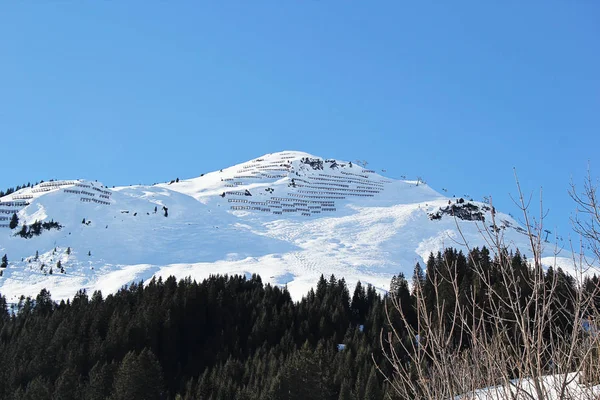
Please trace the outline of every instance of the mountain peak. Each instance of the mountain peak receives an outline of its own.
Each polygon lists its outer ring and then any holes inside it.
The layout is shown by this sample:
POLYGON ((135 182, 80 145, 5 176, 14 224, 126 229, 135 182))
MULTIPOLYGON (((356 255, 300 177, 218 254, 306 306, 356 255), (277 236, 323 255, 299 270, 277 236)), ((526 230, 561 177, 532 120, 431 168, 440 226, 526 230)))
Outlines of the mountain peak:
POLYGON ((34 295, 44 286, 58 299, 72 296, 79 289, 113 291, 130 282, 171 275, 201 279, 215 273, 244 274, 260 273, 267 282, 288 287, 293 296, 303 296, 322 274, 343 277, 350 283, 360 280, 385 291, 391 277, 401 271, 410 276, 416 262, 425 262, 429 255, 449 246, 457 246, 456 239, 464 236, 474 245, 485 245, 480 229, 492 223, 492 212, 506 238, 517 247, 526 248, 525 236, 516 221, 485 204, 443 196, 421 182, 386 178, 360 163, 324 158, 297 151, 284 151, 269 154, 195 178, 177 180, 151 186, 131 186, 107 188, 97 181, 71 180, 45 182, 0 198, 0 253, 9 255, 9 266, 0 278, 0 292, 15 302, 21 294, 34 295), (18 226, 13 230, 8 226, 13 214, 18 216, 18 226))

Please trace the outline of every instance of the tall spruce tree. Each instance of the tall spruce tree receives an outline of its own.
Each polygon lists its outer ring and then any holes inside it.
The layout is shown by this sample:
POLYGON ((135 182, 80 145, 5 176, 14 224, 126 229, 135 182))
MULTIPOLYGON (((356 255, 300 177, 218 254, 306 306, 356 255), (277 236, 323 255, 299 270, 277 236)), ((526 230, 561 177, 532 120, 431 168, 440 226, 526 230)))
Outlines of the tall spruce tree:
POLYGON ((112 390, 112 384, 114 372, 114 368, 112 364, 109 364, 97 362, 89 372, 88 383, 85 389, 85 400, 104 400, 108 398, 112 390))
POLYGON ((152 352, 145 348, 141 353, 129 352, 123 360, 115 376, 114 383, 114 391, 111 400, 129 400, 134 399, 157 400, 162 400, 164 391, 162 372, 160 364, 152 352))
POLYGON ((52 400, 80 400, 82 397, 80 384, 78 378, 78 374, 71 368, 66 368, 63 372, 59 377, 55 383, 54 396, 53 394, 52 400))
POLYGON ((382 400, 382 393, 377 376, 377 372, 376 372, 374 367, 371 367, 365 390, 364 400, 382 400))
POLYGON ((9 226, 10 229, 14 229, 18 226, 19 222, 19 219, 16 213, 13 213, 13 214, 10 221, 9 226))
POLYGON ((342 382, 339 395, 337 400, 353 400, 355 399, 352 393, 351 387, 347 379, 342 382))

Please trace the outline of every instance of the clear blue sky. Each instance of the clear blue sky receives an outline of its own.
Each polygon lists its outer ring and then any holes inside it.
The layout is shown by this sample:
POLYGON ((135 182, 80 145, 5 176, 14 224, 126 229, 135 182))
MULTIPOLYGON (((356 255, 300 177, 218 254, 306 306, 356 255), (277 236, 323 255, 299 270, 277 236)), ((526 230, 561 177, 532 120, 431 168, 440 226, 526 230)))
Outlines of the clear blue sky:
POLYGON ((543 186, 551 223, 568 232, 568 215, 574 207, 566 195, 570 177, 581 180, 590 161, 596 173, 600 173, 597 156, 600 146, 600 3, 593 0, 569 1, 478 1, 432 2, 317 0, 229 1, 4 1, 0 7, 0 135, 3 147, 0 180, 2 188, 40 179, 80 178, 97 179, 108 185, 148 183, 195 176, 271 152, 294 148, 324 157, 367 160, 374 169, 387 169, 387 176, 422 176, 434 189, 448 188, 451 194, 470 194, 478 200, 491 193, 499 209, 513 212, 508 194, 515 192, 512 167, 517 168, 525 188, 536 191, 543 186))

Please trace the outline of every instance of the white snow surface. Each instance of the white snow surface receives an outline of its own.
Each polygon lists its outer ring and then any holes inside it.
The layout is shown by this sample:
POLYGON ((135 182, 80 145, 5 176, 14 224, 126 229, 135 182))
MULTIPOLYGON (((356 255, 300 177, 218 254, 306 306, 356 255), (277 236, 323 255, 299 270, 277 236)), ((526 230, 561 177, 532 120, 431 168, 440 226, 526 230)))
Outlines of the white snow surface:
MULTIPOLYGON (((580 382, 580 375, 576 373, 571 373, 564 375, 559 374, 542 376, 538 379, 544 398, 554 400, 564 399, 591 400, 599 399, 600 393, 600 385, 592 386, 584 384, 580 382)), ((481 389, 465 395, 458 396, 453 400, 522 400, 538 398, 533 379, 529 379, 515 380, 511 381, 509 385, 503 385, 481 389)))
MULTIPOLYGON (((421 182, 389 179, 350 162, 320 158, 296 150, 264 155, 256 159, 195 178, 157 185, 108 188, 95 181, 78 180, 46 182, 0 198, 0 225, 8 225, 12 212, 17 211, 19 228, 0 227, 0 255, 8 254, 9 266, 0 278, 0 292, 13 304, 21 295, 34 296, 46 287, 55 300, 70 298, 80 289, 112 293, 128 283, 171 276, 201 280, 212 274, 260 274, 264 282, 287 286, 293 298, 299 299, 315 285, 321 274, 345 278, 351 291, 358 280, 385 291, 393 275, 402 272, 409 278, 417 261, 423 264, 430 254, 451 246, 461 248, 457 223, 471 247, 485 245, 479 230, 491 223, 491 210, 482 210, 486 222, 457 220, 447 215, 436 221, 428 216, 458 199, 444 196, 421 182), (36 221, 56 221, 62 225, 61 230, 44 230, 41 235, 26 239, 15 235, 24 223, 29 225, 36 221), (59 259, 64 269, 63 274, 55 267, 59 259)), ((523 250, 527 248, 526 238, 513 218, 497 210, 495 217, 508 243, 523 250)), ((567 253, 560 263, 566 269, 570 264, 567 253)), ((543 255, 553 260, 553 245, 543 255)), ((482 209, 486 204, 466 201, 482 209)))

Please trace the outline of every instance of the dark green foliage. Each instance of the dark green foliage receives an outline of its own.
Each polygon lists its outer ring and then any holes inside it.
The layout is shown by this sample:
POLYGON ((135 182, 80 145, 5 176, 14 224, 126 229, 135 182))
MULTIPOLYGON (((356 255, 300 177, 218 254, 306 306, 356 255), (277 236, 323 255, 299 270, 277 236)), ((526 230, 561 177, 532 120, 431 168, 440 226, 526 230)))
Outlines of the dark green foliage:
POLYGON ((357 318, 350 306, 350 297, 344 279, 321 279, 317 292, 311 291, 300 302, 293 302, 285 289, 264 284, 258 275, 247 278, 238 276, 212 277, 200 283, 187 279, 177 282, 174 278, 153 280, 146 286, 135 284, 105 298, 97 291, 90 299, 82 290, 70 301, 57 304, 51 300, 49 291, 44 290, 34 299, 21 298, 14 317, 9 317, 4 298, 0 297, 0 380, 0 398, 34 398, 68 398, 72 394, 84 400, 151 399, 174 399, 177 394, 182 399, 235 399, 302 398, 336 400, 340 398, 357 399, 350 389, 358 376, 366 386, 373 363, 372 355, 382 362, 376 339, 385 320, 382 297, 371 287, 361 290, 363 333, 352 320, 357 318), (338 351, 338 343, 346 344, 345 350, 338 351))
POLYGON ((354 400, 355 398, 352 393, 350 384, 349 384, 348 380, 344 380, 342 383, 340 390, 339 397, 338 395, 338 400, 354 400))
POLYGON ((145 348, 139 355, 134 352, 130 352, 126 354, 121 364, 114 377, 114 390, 110 400, 128 400, 132 399, 159 400, 164 398, 163 394, 164 388, 161 367, 158 361, 152 352, 145 348))
POLYGON ((6 254, 1 258, 0 268, 7 268, 8 266, 8 261, 7 254, 6 254))
POLYGON ((66 368, 58 378, 55 383, 54 394, 52 398, 54 400, 77 400, 81 399, 81 395, 79 377, 75 371, 71 368, 66 368))
POLYGON ((59 230, 63 227, 60 224, 52 220, 51 221, 42 223, 38 221, 36 221, 28 227, 25 223, 19 232, 14 236, 19 236, 23 238, 28 239, 41 234, 43 230, 48 230, 54 229, 59 230))
POLYGON ((23 238, 29 238, 29 233, 28 228, 26 224, 24 224, 19 232, 14 236, 18 236, 17 235, 23 238))
POLYGON ((382 392, 379 380, 376 372, 375 367, 371 367, 371 370, 367 382, 364 396, 364 400, 380 400, 382 397, 382 392))
POLYGON ((9 226, 10 229, 15 229, 18 225, 19 221, 18 217, 16 213, 13 213, 13 214, 10 221, 9 226))
MULTIPOLYGON (((483 266, 491 276, 499 278, 500 271, 485 248, 474 251, 467 257, 452 248, 429 258, 426 276, 419 265, 415 266, 413 293, 402 273, 393 278, 389 295, 381 297, 372 286, 357 285, 351 298, 344 279, 321 277, 316 287, 300 301, 294 303, 286 289, 263 284, 260 276, 213 276, 200 283, 187 279, 178 282, 175 278, 152 280, 146 285, 134 284, 104 298, 99 291, 90 297, 82 290, 71 301, 54 303, 45 289, 35 299, 21 298, 14 316, 9 316, 6 299, 0 298, 0 399, 82 399, 86 400, 157 399, 238 399, 242 400, 303 399, 345 400, 381 399, 393 393, 374 367, 373 358, 387 375, 392 373, 380 350, 380 333, 386 335, 392 323, 398 335, 392 340, 415 340, 407 334, 406 323, 415 328, 414 299, 419 287, 428 307, 450 307, 455 301, 464 302, 472 295, 486 309, 485 297, 472 270, 473 261, 483 266), (448 272, 442 267, 445 262, 453 263, 464 296, 456 300, 445 284, 448 272), (395 314, 390 301, 398 301, 407 318, 406 322, 395 314), (386 310, 391 312, 391 320, 386 319, 386 310)), ((562 303, 569 302, 577 288, 563 271, 550 271, 545 276, 548 285, 556 285, 562 303)), ((529 296, 527 281, 533 274, 524 258, 519 253, 510 255, 513 267, 523 278, 523 296, 529 296)), ((569 316, 557 313, 557 329, 569 329, 569 316)), ((596 277, 584 281, 584 290, 592 291, 599 283, 596 277)), ((406 356, 397 345, 398 357, 406 356)), ((463 339, 460 346, 470 346, 463 339)))
POLYGON ((283 367, 274 380, 267 396, 270 399, 296 399, 300 400, 308 398, 318 400, 330 399, 333 391, 331 379, 328 375, 329 366, 326 365, 328 359, 324 347, 319 345, 315 351, 307 342, 301 350, 295 353, 284 363, 283 367))
POLYGON ((112 364, 106 364, 104 361, 101 365, 98 361, 92 368, 89 373, 87 383, 85 387, 84 396, 84 400, 104 400, 107 394, 111 392, 114 373, 114 369, 112 364))
POLYGON ((25 400, 46 400, 51 398, 51 391, 49 383, 45 379, 38 377, 36 377, 28 383, 26 387, 24 396, 22 398, 25 400))

